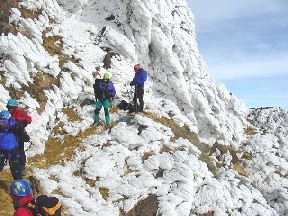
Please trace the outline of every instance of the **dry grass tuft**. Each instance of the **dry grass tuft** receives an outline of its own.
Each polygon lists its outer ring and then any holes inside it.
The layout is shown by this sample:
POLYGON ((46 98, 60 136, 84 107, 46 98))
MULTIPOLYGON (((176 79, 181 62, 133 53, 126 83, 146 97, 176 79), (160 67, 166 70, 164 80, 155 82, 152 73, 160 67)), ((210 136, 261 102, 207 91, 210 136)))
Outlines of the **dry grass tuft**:
POLYGON ((156 154, 153 152, 145 152, 142 157, 142 161, 148 160, 147 159, 151 156, 156 154))
POLYGON ((68 116, 68 120, 72 122, 80 121, 82 120, 73 109, 74 108, 66 107, 68 108, 63 108, 62 111, 64 113, 68 116))
MULTIPOLYGON (((217 143, 215 143, 210 149, 210 155, 214 153, 216 150, 216 149, 220 151, 221 153, 220 158, 224 153, 225 155, 228 151, 232 157, 232 163, 236 164, 237 163, 239 162, 239 159, 237 155, 237 151, 232 148, 231 146, 219 144, 217 143)), ((218 158, 219 161, 222 161, 220 160, 222 159, 218 158)))
POLYGON ((109 189, 105 188, 99 188, 99 191, 102 196, 103 200, 104 198, 106 201, 109 196, 109 189))
POLYGON ((233 166, 233 170, 234 170, 239 174, 245 176, 247 176, 247 173, 244 168, 241 164, 236 164, 233 166))
POLYGON ((126 174, 124 175, 127 175, 131 173, 136 172, 135 170, 130 169, 126 169, 124 173, 126 174))
POLYGON ((52 56, 57 55, 61 55, 62 49, 63 51, 63 46, 62 37, 58 36, 44 36, 49 32, 45 31, 47 32, 43 32, 42 36, 43 40, 43 45, 49 53, 52 56))
POLYGON ((19 32, 20 32, 24 35, 29 36, 29 33, 24 29, 20 29, 16 26, 13 26, 13 25, 9 23, 9 16, 11 15, 10 10, 12 8, 17 8, 21 13, 22 17, 26 18, 30 18, 33 19, 39 17, 39 15, 43 12, 39 11, 34 11, 28 10, 19 6, 19 0, 1 0, 0 5, 1 10, 0 19, 0 34, 8 35, 10 33, 15 35, 19 32))
POLYGON ((245 134, 249 136, 250 135, 255 135, 256 134, 255 129, 256 128, 254 128, 250 126, 246 128, 245 133, 245 134))
POLYGON ((173 139, 175 140, 181 137, 188 140, 199 149, 203 152, 208 152, 209 150, 209 146, 203 143, 200 143, 198 135, 195 133, 190 131, 189 127, 187 126, 186 125, 181 127, 175 122, 171 119, 164 117, 159 118, 155 116, 151 113, 145 112, 145 116, 152 119, 156 122, 158 122, 170 128, 175 135, 175 136, 173 139))
POLYGON ((253 154, 249 152, 244 152, 242 156, 242 158, 248 160, 252 160, 253 156, 253 154))
MULTIPOLYGON (((181 137, 188 140, 194 145, 202 152, 199 158, 202 161, 206 163, 208 168, 212 173, 216 174, 217 167, 216 165, 211 158, 209 154, 211 150, 209 146, 205 143, 201 143, 197 134, 190 131, 189 127, 185 126, 181 127, 172 120, 164 117, 159 118, 155 116, 151 113, 146 112, 145 115, 146 116, 152 119, 156 122, 158 122, 170 128, 175 135, 176 136, 172 139, 175 140, 181 137)), ((185 150, 181 148, 171 149, 166 146, 162 146, 161 152, 171 152, 182 151, 185 150)))
POLYGON ((1 204, 0 213, 1 216, 9 216, 13 215, 14 211, 12 201, 9 194, 9 188, 10 184, 13 180, 9 168, 7 169, 9 170, 1 171, 0 186, 0 200, 1 204), (6 208, 3 208, 4 207, 6 208))

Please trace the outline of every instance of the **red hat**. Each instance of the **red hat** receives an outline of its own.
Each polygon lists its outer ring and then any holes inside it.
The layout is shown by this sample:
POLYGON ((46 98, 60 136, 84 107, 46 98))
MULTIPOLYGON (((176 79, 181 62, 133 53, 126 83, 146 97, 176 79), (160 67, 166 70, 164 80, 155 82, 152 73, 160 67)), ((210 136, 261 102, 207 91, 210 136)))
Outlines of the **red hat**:
POLYGON ((138 64, 137 63, 134 67, 134 71, 136 72, 140 70, 140 65, 138 64))

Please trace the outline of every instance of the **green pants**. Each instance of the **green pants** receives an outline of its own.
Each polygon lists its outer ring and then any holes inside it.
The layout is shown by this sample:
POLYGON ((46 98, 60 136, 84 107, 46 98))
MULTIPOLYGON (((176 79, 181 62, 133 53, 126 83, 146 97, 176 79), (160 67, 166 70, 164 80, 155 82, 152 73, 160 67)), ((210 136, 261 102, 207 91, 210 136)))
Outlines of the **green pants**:
POLYGON ((95 112, 94 118, 94 122, 97 123, 98 123, 100 119, 99 116, 100 111, 103 105, 104 108, 105 116, 105 118, 106 124, 109 125, 111 120, 110 121, 109 111, 110 105, 110 101, 107 99, 98 99, 96 102, 96 108, 94 114, 95 112))

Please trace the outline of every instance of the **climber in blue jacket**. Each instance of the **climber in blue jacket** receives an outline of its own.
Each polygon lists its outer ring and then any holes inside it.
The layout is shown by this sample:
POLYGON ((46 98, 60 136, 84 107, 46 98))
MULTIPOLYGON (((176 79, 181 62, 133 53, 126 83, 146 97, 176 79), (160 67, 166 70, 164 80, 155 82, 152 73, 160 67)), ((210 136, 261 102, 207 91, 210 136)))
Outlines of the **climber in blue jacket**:
POLYGON ((134 96, 133 100, 135 109, 135 112, 140 111, 138 112, 143 112, 144 106, 144 98, 143 100, 144 94, 144 84, 147 79, 147 74, 145 70, 138 64, 137 63, 134 67, 135 74, 133 79, 130 83, 130 86, 135 86, 134 96), (139 109, 137 106, 137 99, 139 99, 139 109))

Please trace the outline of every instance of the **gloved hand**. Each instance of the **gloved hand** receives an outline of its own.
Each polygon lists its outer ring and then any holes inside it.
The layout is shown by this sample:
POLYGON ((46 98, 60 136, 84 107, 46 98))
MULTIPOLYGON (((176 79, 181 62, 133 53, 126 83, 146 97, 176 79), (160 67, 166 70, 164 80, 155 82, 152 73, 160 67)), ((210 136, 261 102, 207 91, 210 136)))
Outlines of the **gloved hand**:
POLYGON ((113 97, 111 93, 107 93, 106 96, 107 99, 109 99, 113 97))
POLYGON ((2 122, 4 121, 0 122, 0 129, 4 128, 5 126, 4 122, 2 122))
POLYGON ((26 127, 27 125, 27 121, 25 120, 23 120, 21 121, 23 126, 26 127))
POLYGON ((134 80, 133 82, 132 80, 130 83, 130 86, 134 86, 135 84, 134 80))

